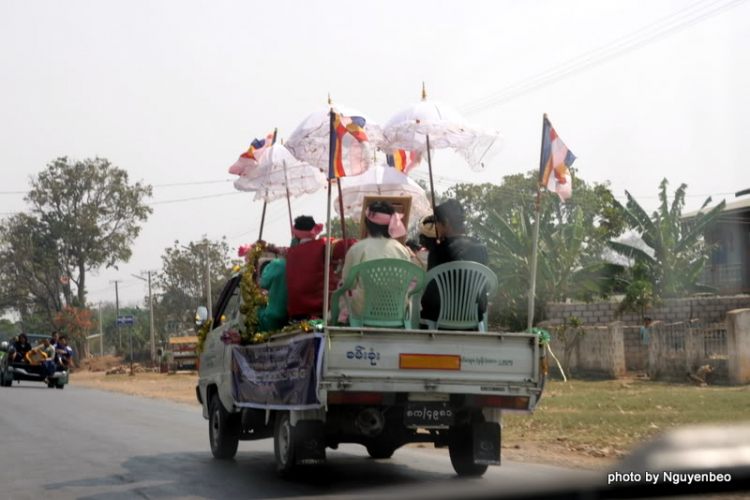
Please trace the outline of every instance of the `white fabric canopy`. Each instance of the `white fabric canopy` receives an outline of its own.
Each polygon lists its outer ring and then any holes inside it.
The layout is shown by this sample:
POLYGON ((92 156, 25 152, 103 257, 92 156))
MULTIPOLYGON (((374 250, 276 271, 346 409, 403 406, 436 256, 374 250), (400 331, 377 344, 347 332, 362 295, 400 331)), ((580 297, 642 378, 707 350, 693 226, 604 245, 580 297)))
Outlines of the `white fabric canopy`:
POLYGON ((491 159, 503 148, 503 138, 496 130, 481 130, 469 124, 453 107, 440 103, 424 99, 419 102, 411 104, 393 116, 388 122, 383 130, 383 147, 387 150, 401 149, 406 150, 426 151, 426 136, 429 135, 431 149, 453 149, 459 153, 475 171, 484 170, 491 159))
POLYGON ((372 150, 380 146, 383 140, 382 130, 379 125, 362 113, 354 109, 337 105, 332 105, 317 110, 303 120, 290 137, 285 145, 298 160, 308 163, 328 173, 329 165, 330 135, 330 112, 331 108, 337 113, 349 117, 357 116, 365 118, 366 123, 364 129, 372 150))
POLYGON ((254 200, 263 200, 269 202, 286 197, 288 188, 290 197, 296 197, 315 192, 327 185, 326 177, 321 170, 311 165, 298 160, 283 146, 277 144, 270 147, 264 152, 257 168, 235 180, 234 185, 237 190, 256 192, 254 200))
MULTIPOLYGON (((410 224, 417 222, 433 212, 424 190, 415 181, 396 169, 385 165, 379 165, 368 170, 363 174, 355 177, 345 177, 340 179, 343 197, 344 210, 347 217, 358 219, 361 214, 365 196, 407 196, 412 198, 410 214, 410 224)), ((338 198, 334 204, 341 218, 338 198)))

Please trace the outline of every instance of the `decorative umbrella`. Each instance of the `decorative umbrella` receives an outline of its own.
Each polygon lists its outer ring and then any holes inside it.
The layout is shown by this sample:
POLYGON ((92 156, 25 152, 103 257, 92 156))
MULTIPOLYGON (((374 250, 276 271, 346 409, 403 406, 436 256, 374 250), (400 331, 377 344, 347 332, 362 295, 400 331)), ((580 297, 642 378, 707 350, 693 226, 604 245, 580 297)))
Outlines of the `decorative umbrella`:
POLYGON ((267 203, 286 197, 289 211, 290 228, 292 224, 292 216, 290 198, 313 193, 326 186, 326 177, 320 169, 298 160, 282 145, 274 144, 266 149, 260 160, 257 168, 235 180, 234 185, 237 190, 256 192, 254 200, 262 200, 267 203))
POLYGON ((297 159, 317 167, 326 172, 329 168, 330 138, 330 115, 331 109, 335 113, 350 117, 354 116, 363 117, 365 122, 364 130, 371 146, 379 147, 383 140, 383 134, 379 125, 357 110, 339 105, 331 105, 327 107, 318 109, 303 120, 287 141, 285 145, 297 159))
POLYGON ((465 159, 473 170, 480 171, 484 169, 492 157, 502 149, 502 139, 498 131, 490 130, 481 130, 471 125, 453 108, 447 105, 427 100, 426 92, 423 83, 422 100, 408 106, 390 119, 383 130, 383 145, 386 150, 426 151, 430 178, 430 186, 433 203, 435 199, 431 158, 431 149, 453 149, 465 159))
MULTIPOLYGON (((385 165, 378 165, 367 170, 364 174, 353 177, 345 177, 341 179, 342 195, 341 199, 342 203, 338 203, 349 213, 361 213, 365 196, 408 196, 412 199, 410 212, 412 216, 411 221, 417 221, 431 212, 430 203, 423 188, 405 174, 392 167, 385 165)), ((339 216, 343 218, 343 214, 338 208, 339 216)))

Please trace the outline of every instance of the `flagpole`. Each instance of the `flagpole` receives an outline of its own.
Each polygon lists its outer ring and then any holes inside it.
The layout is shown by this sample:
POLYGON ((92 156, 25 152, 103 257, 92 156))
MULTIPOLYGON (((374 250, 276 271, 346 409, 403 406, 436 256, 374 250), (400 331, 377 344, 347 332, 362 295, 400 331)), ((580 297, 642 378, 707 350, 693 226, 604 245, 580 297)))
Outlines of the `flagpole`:
MULTIPOLYGON (((539 180, 537 184, 536 211, 536 218, 534 230, 530 284, 528 297, 527 324, 527 331, 530 333, 533 327, 536 283, 537 270, 538 250, 540 227, 541 212, 540 208, 541 204, 541 185, 539 180)), ((546 112, 543 116, 543 124, 542 137, 540 149, 540 170, 542 167, 542 162, 544 146, 544 134, 545 130, 544 123, 547 118, 546 112)))
MULTIPOLYGON (((329 235, 326 241, 325 263, 324 272, 324 299, 323 304, 324 308, 323 315, 324 325, 328 327, 330 313, 329 312, 330 278, 331 242, 331 238, 330 233, 331 229, 331 209, 332 195, 331 174, 333 169, 334 149, 332 146, 333 138, 334 113, 332 107, 329 113, 330 122, 329 127, 329 168, 328 177, 327 214, 327 220, 326 229, 329 235)), ((329 96, 329 105, 331 103, 329 96)))
MULTIPOLYGON (((262 213, 261 222, 258 240, 261 241, 262 239, 264 227, 267 205, 267 201, 264 201, 262 213)), ((276 141, 277 135, 277 128, 275 128, 274 131, 271 145, 274 145, 276 141)))
POLYGON ((344 248, 345 252, 348 251, 347 238, 345 223, 343 196, 340 178, 337 179, 337 183, 339 199, 339 206, 341 221, 342 236, 344 244, 344 248))
MULTIPOLYGON (((285 178, 285 186, 288 209, 290 227, 290 231, 293 238, 293 219, 290 198, 290 193, 288 183, 288 178, 287 174, 286 163, 284 168, 285 178)), ((282 140, 282 146, 283 144, 283 138, 282 140)))

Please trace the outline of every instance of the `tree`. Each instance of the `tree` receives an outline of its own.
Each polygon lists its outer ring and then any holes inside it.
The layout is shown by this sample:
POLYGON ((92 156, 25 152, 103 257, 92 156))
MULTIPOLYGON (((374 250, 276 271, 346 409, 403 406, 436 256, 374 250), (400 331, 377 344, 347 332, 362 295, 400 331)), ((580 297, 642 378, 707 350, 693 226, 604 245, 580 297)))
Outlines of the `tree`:
MULTIPOLYGON (((347 236, 348 239, 354 238, 355 239, 359 239, 361 229, 359 219, 356 219, 347 217, 345 220, 345 224, 347 236)), ((341 218, 336 217, 332 218, 330 232, 333 238, 343 238, 341 227, 341 218)), ((328 232, 327 233, 322 236, 327 236, 328 232)))
POLYGON ((640 314, 641 322, 644 321, 646 309, 653 306, 658 301, 655 296, 653 287, 649 279, 649 268, 643 263, 638 261, 630 270, 632 278, 628 283, 625 289, 625 295, 618 309, 618 316, 628 311, 632 311, 640 314))
POLYGON ((69 283, 64 280, 57 245, 48 228, 35 217, 22 213, 8 218, 0 228, 0 310, 13 310, 19 312, 25 331, 35 331, 31 324, 37 327, 51 327, 57 312, 66 304, 70 303, 71 295, 69 283))
POLYGON ((206 304, 206 257, 209 262, 212 297, 212 305, 215 305, 236 264, 240 264, 239 260, 230 258, 229 247, 225 241, 210 241, 205 239, 199 242, 190 242, 185 248, 176 240, 173 247, 167 248, 162 256, 163 269, 156 275, 155 284, 159 292, 154 300, 156 329, 164 328, 173 322, 175 331, 192 328, 194 314, 198 306, 206 304))
POLYGON ((685 220, 682 216, 687 185, 683 184, 675 191, 673 201, 669 203, 667 191, 668 180, 664 178, 660 184, 659 196, 660 206, 650 217, 630 193, 626 191, 627 203, 625 207, 616 202, 616 207, 622 212, 631 228, 637 232, 642 240, 652 251, 648 252, 627 243, 612 241, 608 242, 611 248, 622 255, 643 265, 656 297, 663 298, 684 296, 696 292, 713 292, 715 289, 698 284, 702 272, 709 257, 710 246, 705 243, 703 236, 705 232, 719 217, 725 206, 724 201, 712 208, 704 211, 711 201, 710 197, 706 199, 699 212, 693 219, 685 220))
MULTIPOLYGON (((573 197, 563 204, 556 195, 542 193, 535 307, 535 319, 542 320, 545 303, 573 298, 586 300, 598 295, 607 295, 614 283, 614 276, 623 269, 604 260, 603 251, 609 239, 620 235, 625 227, 625 218, 610 206, 614 199, 606 183, 589 185, 580 178, 574 178, 573 197)), ((495 321, 512 330, 522 330, 526 328, 528 293, 530 282, 535 218, 537 172, 506 176, 501 185, 484 184, 478 185, 461 184, 451 188, 450 193, 465 206, 469 227, 488 245, 489 263, 498 276, 500 285, 495 303, 500 307, 491 310, 495 321)))
POLYGON ((67 305, 57 313, 54 323, 59 333, 67 335, 71 343, 75 346, 74 350, 80 359, 88 357, 87 337, 92 328, 92 314, 87 310, 73 306, 67 305))
MULTIPOLYGON (((588 183, 576 175, 575 169, 572 169, 573 195, 567 202, 563 202, 555 195, 543 192, 542 196, 544 200, 543 209, 552 213, 555 224, 568 224, 573 222, 576 217, 582 217, 584 240, 592 255, 597 254, 605 249, 607 241, 621 235, 626 227, 626 220, 622 213, 614 207, 615 199, 607 183, 588 183)), ((470 227, 485 223, 492 212, 507 220, 521 209, 529 215, 535 211, 538 176, 538 171, 531 171, 525 174, 517 174, 505 176, 500 184, 459 184, 450 188, 446 195, 458 199, 464 207, 470 227)))
POLYGON ((68 303, 81 308, 86 304, 86 273, 101 267, 116 267, 119 262, 128 261, 131 255, 131 245, 140 232, 140 224, 146 221, 151 210, 143 201, 153 193, 151 187, 140 183, 130 184, 127 172, 112 165, 108 160, 99 158, 73 161, 63 157, 55 160, 32 181, 32 188, 26 199, 45 232, 54 243, 58 253, 63 282, 76 284, 76 295, 70 297, 68 303))

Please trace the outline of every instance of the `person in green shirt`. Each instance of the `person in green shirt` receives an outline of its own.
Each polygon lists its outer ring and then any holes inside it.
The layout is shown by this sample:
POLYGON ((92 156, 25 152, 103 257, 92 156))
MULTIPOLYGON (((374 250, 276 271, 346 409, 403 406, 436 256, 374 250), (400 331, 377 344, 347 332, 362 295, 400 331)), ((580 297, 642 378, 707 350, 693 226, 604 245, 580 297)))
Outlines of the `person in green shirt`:
POLYGON ((278 330, 286 326, 288 322, 287 309, 287 302, 288 298, 286 280, 286 263, 285 259, 279 258, 268 262, 261 271, 260 287, 268 291, 268 305, 264 307, 259 308, 257 312, 258 320, 258 332, 264 332, 278 330))

